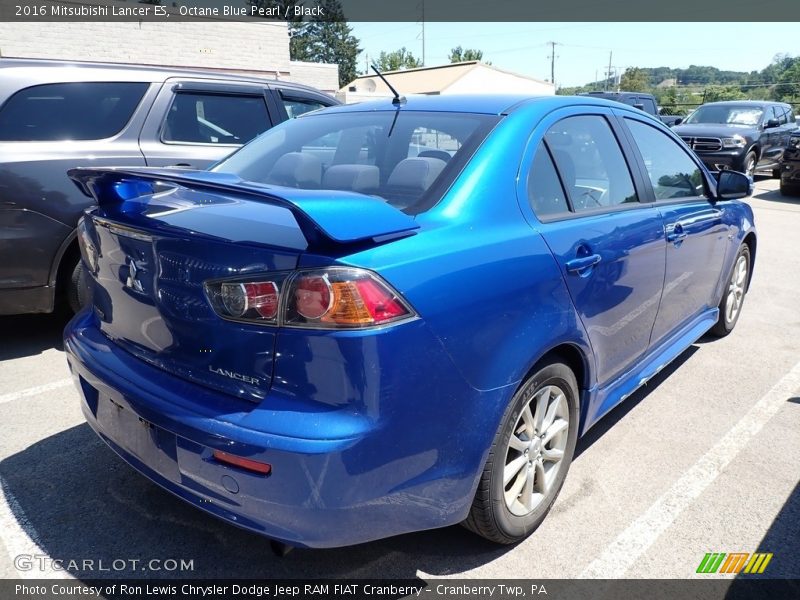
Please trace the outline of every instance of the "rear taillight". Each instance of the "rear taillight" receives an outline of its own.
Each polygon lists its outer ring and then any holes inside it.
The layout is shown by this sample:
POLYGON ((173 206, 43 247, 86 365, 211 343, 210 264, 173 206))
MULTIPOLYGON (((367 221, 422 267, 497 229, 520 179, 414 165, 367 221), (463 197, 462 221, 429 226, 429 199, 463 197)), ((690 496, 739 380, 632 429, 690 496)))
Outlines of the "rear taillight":
POLYGON ((206 282, 205 287, 207 295, 215 311, 224 318, 245 322, 274 324, 283 326, 322 329, 356 329, 382 325, 413 317, 414 313, 407 303, 392 288, 376 275, 363 269, 339 267, 275 274, 270 277, 206 282))

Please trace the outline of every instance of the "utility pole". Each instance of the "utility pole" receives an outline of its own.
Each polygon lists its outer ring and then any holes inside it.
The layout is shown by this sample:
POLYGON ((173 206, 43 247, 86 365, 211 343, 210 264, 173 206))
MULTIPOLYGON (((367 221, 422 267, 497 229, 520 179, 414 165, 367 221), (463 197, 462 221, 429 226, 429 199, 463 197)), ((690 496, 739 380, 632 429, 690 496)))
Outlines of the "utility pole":
POLYGON ((426 63, 426 58, 425 19, 425 0, 421 0, 420 4, 421 8, 421 29, 422 51, 422 66, 424 67, 426 63))
POLYGON ((551 45, 551 53, 549 57, 551 60, 551 77, 550 81, 555 87, 554 67, 556 55, 555 54, 555 47, 559 43, 552 41, 546 43, 551 45))
POLYGON ((607 75, 605 83, 605 90, 608 91, 608 79, 611 75, 612 61, 613 51, 610 51, 609 55, 609 59, 607 75))

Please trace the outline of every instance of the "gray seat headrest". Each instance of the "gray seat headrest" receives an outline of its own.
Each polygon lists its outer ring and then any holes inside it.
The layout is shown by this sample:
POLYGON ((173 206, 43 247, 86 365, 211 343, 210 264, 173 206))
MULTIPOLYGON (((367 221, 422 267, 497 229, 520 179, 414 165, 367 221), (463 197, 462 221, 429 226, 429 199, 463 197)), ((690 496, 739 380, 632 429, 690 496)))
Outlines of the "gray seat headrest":
POLYGON ((427 157, 434 158, 438 158, 447 162, 453 157, 447 152, 443 150, 433 149, 429 150, 422 151, 418 153, 417 157, 422 158, 427 157))
POLYGON ((380 173, 378 167, 371 165, 345 164, 330 166, 323 175, 322 186, 325 189, 344 190, 362 193, 370 193, 376 191, 380 185, 380 173))
POLYGON ((426 191, 445 167, 447 162, 437 158, 428 157, 406 158, 399 162, 392 172, 386 185, 391 189, 417 193, 426 191))
POLYGON ((266 182, 282 186, 315 189, 320 187, 322 175, 322 162, 316 155, 297 152, 291 152, 280 157, 275 163, 269 173, 266 182))

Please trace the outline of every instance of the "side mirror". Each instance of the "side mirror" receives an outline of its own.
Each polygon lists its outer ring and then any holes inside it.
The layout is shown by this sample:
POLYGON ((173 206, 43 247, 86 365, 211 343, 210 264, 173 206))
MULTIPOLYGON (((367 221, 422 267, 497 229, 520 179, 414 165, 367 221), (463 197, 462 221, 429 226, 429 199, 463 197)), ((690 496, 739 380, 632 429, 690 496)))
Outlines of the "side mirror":
POLYGON ((673 125, 679 125, 683 122, 683 118, 678 117, 674 122, 673 125))
POLYGON ((753 181, 751 177, 745 174, 736 171, 724 170, 718 173, 717 178, 718 182, 717 187, 717 197, 724 200, 743 198, 749 196, 753 193, 753 181))
POLYGON ((780 126, 780 123, 778 119, 769 119, 766 123, 765 128, 775 128, 780 126))

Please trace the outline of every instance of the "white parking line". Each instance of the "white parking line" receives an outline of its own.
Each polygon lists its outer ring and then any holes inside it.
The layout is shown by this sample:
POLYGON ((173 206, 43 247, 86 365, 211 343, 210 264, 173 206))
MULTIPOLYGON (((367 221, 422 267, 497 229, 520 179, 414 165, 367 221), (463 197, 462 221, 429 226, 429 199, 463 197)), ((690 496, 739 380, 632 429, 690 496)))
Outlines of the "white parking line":
POLYGON ((53 390, 72 385, 73 381, 71 378, 57 380, 57 381, 23 390, 2 395, 0 395, 0 404, 2 404, 20 399, 25 397, 34 396, 53 390))
POLYGON ((703 492, 761 429, 777 412, 800 386, 800 362, 770 390, 703 456, 638 518, 611 543, 605 549, 602 554, 588 565, 579 576, 585 578, 620 578, 640 558, 657 539, 694 500, 698 498, 703 492))
POLYGON ((7 551, 15 570, 20 578, 29 579, 52 578, 66 578, 66 572, 53 570, 50 561, 42 561, 48 555, 42 550, 38 535, 32 526, 17 500, 10 491, 7 483, 4 478, 0 475, 0 538, 7 551), (31 563, 34 568, 27 570, 19 566, 31 563), (23 557, 18 564, 17 557, 23 557))

